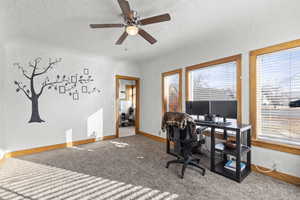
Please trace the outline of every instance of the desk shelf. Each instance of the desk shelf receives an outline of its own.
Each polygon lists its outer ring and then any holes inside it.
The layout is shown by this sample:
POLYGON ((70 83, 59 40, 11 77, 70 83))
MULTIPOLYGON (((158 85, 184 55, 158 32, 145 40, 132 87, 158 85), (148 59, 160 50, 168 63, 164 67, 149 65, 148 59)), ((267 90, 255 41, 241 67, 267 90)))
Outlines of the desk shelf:
MULTIPOLYGON (((235 149, 231 149, 225 148, 222 152, 226 154, 228 154, 236 157, 237 155, 237 150, 235 149)), ((250 150, 251 152, 251 148, 247 146, 242 145, 244 146, 241 147, 240 154, 241 156, 249 152, 250 150)))
POLYGON ((227 125, 215 124, 212 123, 210 124, 198 122, 196 124, 200 126, 206 126, 212 129, 211 130, 210 138, 211 136, 210 167, 211 171, 233 180, 239 182, 241 182, 245 178, 251 173, 251 125, 242 125, 244 124, 233 125, 225 126, 227 125), (215 147, 216 141, 216 134, 215 129, 223 129, 223 141, 228 139, 227 131, 234 131, 235 133, 236 149, 229 149, 225 148, 224 150, 217 150, 215 147), (232 171, 224 167, 227 162, 227 155, 235 156, 236 160, 236 165, 238 169, 242 162, 241 157, 246 154, 247 158, 245 162, 244 162, 246 166, 244 170, 236 169, 236 171, 232 171), (221 162, 218 162, 216 156, 216 151, 224 153, 222 157, 221 162), (242 136, 246 136, 247 138, 246 144, 242 145, 241 140, 242 136))
POLYGON ((241 174, 239 179, 236 175, 236 172, 225 168, 224 165, 227 163, 223 162, 221 162, 215 165, 215 170, 214 172, 227 178, 234 180, 238 182, 242 182, 244 179, 245 178, 250 174, 251 170, 249 167, 245 167, 245 169, 241 171, 241 174))

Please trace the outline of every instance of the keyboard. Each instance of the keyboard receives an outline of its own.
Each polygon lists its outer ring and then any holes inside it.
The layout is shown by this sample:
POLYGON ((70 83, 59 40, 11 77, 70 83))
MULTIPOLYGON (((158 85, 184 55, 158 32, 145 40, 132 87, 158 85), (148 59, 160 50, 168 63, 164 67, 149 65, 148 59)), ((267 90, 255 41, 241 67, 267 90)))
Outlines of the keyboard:
POLYGON ((231 122, 217 122, 211 121, 199 120, 195 120, 196 124, 197 122, 200 123, 209 124, 223 126, 228 126, 232 124, 231 122))

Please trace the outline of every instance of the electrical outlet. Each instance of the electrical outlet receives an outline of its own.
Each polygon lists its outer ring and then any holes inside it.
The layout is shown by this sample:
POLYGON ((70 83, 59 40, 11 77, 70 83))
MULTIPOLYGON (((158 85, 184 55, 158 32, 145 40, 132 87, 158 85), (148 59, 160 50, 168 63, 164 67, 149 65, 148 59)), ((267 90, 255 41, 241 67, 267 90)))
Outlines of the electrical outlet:
POLYGON ((274 162, 272 166, 272 168, 275 172, 277 169, 277 164, 274 162))

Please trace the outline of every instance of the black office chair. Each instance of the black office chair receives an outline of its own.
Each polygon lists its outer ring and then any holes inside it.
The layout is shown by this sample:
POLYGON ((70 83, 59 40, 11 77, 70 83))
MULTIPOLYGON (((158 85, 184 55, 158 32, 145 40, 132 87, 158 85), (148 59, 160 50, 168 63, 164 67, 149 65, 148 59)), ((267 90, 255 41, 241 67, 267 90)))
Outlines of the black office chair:
POLYGON ((129 119, 128 121, 127 117, 125 113, 121 113, 120 122, 121 126, 123 127, 127 127, 129 124, 129 119))
POLYGON ((172 141, 174 145, 173 152, 169 151, 169 149, 167 146, 167 153, 176 157, 177 157, 177 159, 167 162, 166 168, 168 168, 170 164, 176 163, 180 164, 184 164, 183 165, 181 173, 181 178, 184 178, 184 174, 187 166, 189 165, 197 168, 201 170, 202 170, 202 174, 204 177, 205 173, 205 169, 199 164, 200 160, 199 158, 194 158, 192 152, 194 147, 198 145, 199 145, 199 141, 197 141, 197 134, 193 132, 193 126, 194 126, 193 122, 187 122, 187 126, 183 129, 173 124, 174 125, 167 125, 166 132, 167 130, 167 136, 168 142, 168 146, 172 141))
POLYGON ((204 135, 204 131, 206 131, 208 127, 201 126, 196 129, 197 137, 197 143, 193 146, 192 153, 194 154, 203 155, 202 150, 201 152, 202 148, 202 145, 205 144, 206 140, 205 141, 206 136, 204 135))
POLYGON ((131 106, 128 110, 128 118, 129 124, 130 126, 134 126, 135 125, 135 121, 134 108, 132 107, 131 106))

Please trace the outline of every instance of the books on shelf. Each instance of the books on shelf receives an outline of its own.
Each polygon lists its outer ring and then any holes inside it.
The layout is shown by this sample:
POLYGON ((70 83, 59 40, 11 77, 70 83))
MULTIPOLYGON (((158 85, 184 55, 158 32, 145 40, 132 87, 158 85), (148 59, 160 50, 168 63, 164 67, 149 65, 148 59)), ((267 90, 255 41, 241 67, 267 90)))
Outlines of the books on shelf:
MULTIPOLYGON (((225 164, 224 168, 226 168, 227 169, 235 172, 236 170, 236 161, 230 160, 225 164)), ((243 171, 244 170, 246 166, 245 163, 241 162, 240 165, 241 171, 243 171)))

